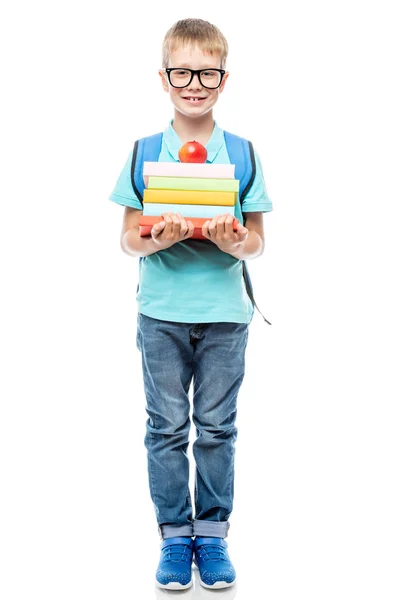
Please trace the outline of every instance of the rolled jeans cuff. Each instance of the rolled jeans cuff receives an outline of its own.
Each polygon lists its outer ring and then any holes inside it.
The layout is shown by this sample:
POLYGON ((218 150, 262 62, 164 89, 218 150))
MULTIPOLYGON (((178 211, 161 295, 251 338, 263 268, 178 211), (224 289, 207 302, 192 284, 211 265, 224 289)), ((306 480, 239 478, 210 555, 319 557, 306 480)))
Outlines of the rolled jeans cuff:
POLYGON ((167 524, 163 525, 159 525, 158 529, 160 537, 163 540, 167 538, 174 537, 179 537, 186 536, 193 537, 193 530, 192 525, 190 522, 189 524, 179 525, 171 525, 167 524))
POLYGON ((213 537, 224 538, 228 536, 228 531, 231 524, 227 521, 219 522, 215 521, 201 520, 196 520, 196 518, 193 522, 193 535, 201 537, 213 537))

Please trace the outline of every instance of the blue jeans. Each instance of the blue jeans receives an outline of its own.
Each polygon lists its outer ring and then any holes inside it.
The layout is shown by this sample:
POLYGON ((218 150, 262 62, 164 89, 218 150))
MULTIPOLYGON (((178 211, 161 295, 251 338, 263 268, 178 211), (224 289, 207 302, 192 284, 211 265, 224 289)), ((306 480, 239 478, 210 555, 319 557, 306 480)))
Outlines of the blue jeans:
POLYGON ((234 488, 234 460, 237 429, 235 425, 238 392, 244 377, 248 324, 226 322, 208 323, 184 323, 160 320, 138 313, 136 345, 142 356, 142 365, 147 414, 145 444, 147 450, 149 485, 161 539, 176 536, 199 536, 226 537, 229 529, 229 517, 232 511, 234 488), (188 392, 193 377, 193 422, 196 428, 196 438, 193 444, 193 453, 196 465, 194 497, 195 501, 195 514, 193 519, 191 496, 189 488, 189 459, 187 454, 190 426, 190 404, 188 392))

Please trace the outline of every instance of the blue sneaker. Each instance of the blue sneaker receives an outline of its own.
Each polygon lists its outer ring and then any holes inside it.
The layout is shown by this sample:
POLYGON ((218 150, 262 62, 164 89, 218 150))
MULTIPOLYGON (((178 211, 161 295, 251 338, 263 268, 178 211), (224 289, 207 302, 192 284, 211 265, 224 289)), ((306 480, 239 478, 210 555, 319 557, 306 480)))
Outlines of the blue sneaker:
POLYGON ((156 575, 156 585, 161 588, 176 590, 188 589, 192 584, 192 569, 193 547, 194 543, 192 537, 171 537, 163 540, 161 544, 161 556, 156 575))
POLYGON ((235 583, 236 575, 235 570, 230 560, 227 549, 227 543, 223 538, 205 537, 196 537, 194 541, 194 561, 200 572, 200 582, 202 586, 213 589, 229 587, 235 583))

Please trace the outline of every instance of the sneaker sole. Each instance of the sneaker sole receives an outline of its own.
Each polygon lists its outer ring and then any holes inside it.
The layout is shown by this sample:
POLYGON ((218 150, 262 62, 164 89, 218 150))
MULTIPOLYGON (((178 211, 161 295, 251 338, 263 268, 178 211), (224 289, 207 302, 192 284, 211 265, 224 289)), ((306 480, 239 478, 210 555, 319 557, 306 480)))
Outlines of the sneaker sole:
POLYGON ((156 578, 156 583, 157 587, 164 589, 171 590, 182 590, 190 588, 193 583, 192 579, 188 584, 182 584, 178 582, 170 582, 166 584, 164 584, 160 583, 156 578))
POLYGON ((205 583, 200 579, 200 584, 204 587, 210 589, 217 589, 226 588, 231 586, 235 584, 236 580, 236 579, 231 582, 222 581, 218 581, 211 585, 205 583))

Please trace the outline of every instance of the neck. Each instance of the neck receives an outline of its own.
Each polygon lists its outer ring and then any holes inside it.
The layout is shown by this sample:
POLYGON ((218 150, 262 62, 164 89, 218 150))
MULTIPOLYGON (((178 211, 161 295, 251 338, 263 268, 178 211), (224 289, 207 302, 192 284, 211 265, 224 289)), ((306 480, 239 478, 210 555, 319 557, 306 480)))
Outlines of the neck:
POLYGON ((183 144, 189 141, 195 140, 206 146, 213 132, 215 124, 211 110, 201 117, 195 119, 191 119, 186 117, 176 110, 172 126, 183 144))

